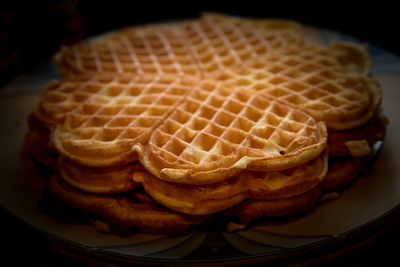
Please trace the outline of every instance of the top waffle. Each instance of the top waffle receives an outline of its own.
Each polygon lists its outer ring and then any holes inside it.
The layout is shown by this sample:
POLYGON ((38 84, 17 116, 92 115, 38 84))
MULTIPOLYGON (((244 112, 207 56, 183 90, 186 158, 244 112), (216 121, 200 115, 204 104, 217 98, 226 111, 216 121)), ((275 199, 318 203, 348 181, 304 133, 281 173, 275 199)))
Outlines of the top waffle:
POLYGON ((303 42, 303 36, 298 25, 289 21, 265 20, 255 21, 223 16, 207 15, 200 20, 184 23, 185 31, 185 37, 200 69, 203 76, 207 77, 216 72, 222 70, 240 66, 246 66, 255 60, 266 57, 271 54, 279 54, 303 42))
POLYGON ((183 30, 182 26, 176 25, 171 26, 159 26, 137 27, 125 29, 114 33, 107 34, 98 39, 92 40, 69 47, 63 47, 55 57, 62 75, 66 78, 76 74, 105 72, 106 73, 133 73, 138 74, 147 73, 160 74, 165 73, 183 75, 199 75, 199 70, 197 65, 183 36, 183 30))
POLYGON ((187 93, 191 91, 196 80, 189 77, 178 78, 175 76, 146 74, 148 75, 118 75, 101 74, 93 76, 82 76, 60 82, 51 82, 44 91, 36 112, 38 117, 41 121, 54 126, 52 140, 58 152, 70 159, 83 165, 94 166, 103 166, 118 165, 136 160, 137 156, 133 149, 133 145, 146 142, 151 132, 184 98, 187 93))
POLYGON ((312 117, 297 109, 288 107, 270 98, 261 92, 251 91, 210 80, 202 80, 179 106, 164 121, 152 134, 147 145, 143 146, 137 146, 141 161, 145 168, 158 177, 166 181, 193 184, 202 184, 213 183, 229 178, 244 169, 260 170, 265 171, 287 169, 304 163, 318 156, 326 148, 326 131, 324 123, 317 123, 312 117))
POLYGON ((216 79, 255 90, 263 90, 269 95, 289 105, 298 107, 318 120, 326 122, 329 130, 351 129, 363 124, 371 118, 381 101, 381 93, 376 82, 369 76, 370 58, 365 48, 354 44, 336 43, 329 47, 307 42, 303 37, 300 26, 294 22, 278 20, 251 20, 213 14, 206 14, 201 19, 168 25, 127 28, 84 43, 63 49, 56 57, 62 73, 67 77, 77 74, 105 72, 109 73, 168 74, 179 76, 192 76, 216 79))
POLYGON ((381 91, 375 80, 367 75, 369 70, 370 60, 365 48, 354 44, 340 43, 334 43, 329 47, 313 43, 305 43, 293 47, 282 53, 269 55, 260 60, 254 61, 243 67, 225 69, 221 72, 216 73, 215 79, 247 88, 253 90, 262 91, 288 105, 295 106, 300 108, 318 120, 326 122, 328 129, 335 130, 350 129, 362 125, 372 117, 381 101, 381 91))
POLYGON ((55 57, 63 76, 68 77, 75 74, 100 72, 123 73, 155 73, 159 74, 164 73, 183 75, 201 75, 227 67, 236 66, 265 54, 284 49, 292 44, 301 42, 302 36, 296 23, 272 20, 258 21, 251 21, 240 19, 213 15, 209 15, 200 20, 190 21, 178 24, 129 28, 108 34, 100 38, 75 45, 71 47, 64 47, 55 57))
POLYGON ((262 94, 210 80, 198 80, 191 77, 179 77, 167 75, 120 75, 98 74, 99 75, 80 77, 50 84, 46 89, 37 110, 37 115, 40 120, 53 126, 52 140, 58 152, 67 158, 83 165, 107 167, 132 162, 137 159, 136 149, 141 155, 142 164, 157 176, 185 183, 207 183, 223 180, 246 168, 265 170, 274 170, 297 166, 319 155, 326 145, 326 134, 324 125, 316 122, 313 118, 299 110, 285 106, 262 94))
POLYGON ((375 81, 369 76, 370 60, 366 48, 354 44, 336 43, 329 47, 305 41, 299 24, 290 21, 272 20, 251 20, 206 13, 201 19, 172 24, 127 28, 62 50, 56 57, 63 75, 69 79, 48 86, 37 111, 40 120, 54 126, 52 140, 59 153, 73 162, 89 166, 113 166, 129 163, 138 159, 138 153, 143 165, 157 177, 168 181, 193 184, 205 184, 223 180, 244 169, 268 171, 295 167, 316 157, 326 146, 324 122, 330 131, 353 129, 366 123, 376 111, 381 101, 381 93, 375 81))

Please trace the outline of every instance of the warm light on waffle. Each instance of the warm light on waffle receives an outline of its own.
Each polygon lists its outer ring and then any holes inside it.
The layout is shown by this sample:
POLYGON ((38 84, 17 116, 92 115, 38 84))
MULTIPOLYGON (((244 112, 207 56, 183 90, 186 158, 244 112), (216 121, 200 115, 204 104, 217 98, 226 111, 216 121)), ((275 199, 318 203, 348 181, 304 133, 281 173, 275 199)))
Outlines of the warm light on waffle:
POLYGON ((63 79, 51 82, 43 89, 38 106, 29 119, 29 131, 26 136, 27 151, 39 162, 55 170, 55 175, 48 180, 44 202, 59 203, 79 212, 83 218, 102 231, 127 234, 137 231, 164 234, 182 233, 212 217, 219 218, 232 230, 244 229, 253 220, 261 217, 284 216, 311 209, 321 200, 338 195, 360 172, 363 157, 369 156, 375 143, 384 139, 387 121, 380 109, 382 94, 379 83, 370 73, 371 60, 366 46, 347 42, 337 42, 327 46, 309 41, 304 35, 302 25, 292 21, 275 19, 248 19, 206 12, 201 18, 177 22, 124 28, 62 49, 54 56, 63 79))

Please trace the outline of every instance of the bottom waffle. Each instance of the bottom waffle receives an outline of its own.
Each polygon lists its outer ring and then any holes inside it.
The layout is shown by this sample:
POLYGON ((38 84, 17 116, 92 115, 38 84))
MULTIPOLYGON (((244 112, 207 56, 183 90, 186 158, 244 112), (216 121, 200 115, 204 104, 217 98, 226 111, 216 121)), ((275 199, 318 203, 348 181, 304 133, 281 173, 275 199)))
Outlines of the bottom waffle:
POLYGON ((209 216, 195 216, 180 214, 165 208, 159 205, 143 193, 131 191, 126 194, 116 195, 98 195, 85 193, 70 186, 59 176, 53 176, 48 180, 47 189, 50 194, 68 205, 85 213, 92 223, 102 231, 116 233, 131 233, 135 231, 150 233, 165 234, 169 235, 186 232, 191 225, 199 224, 209 218, 209 216))
POLYGON ((362 161, 360 158, 352 157, 329 157, 329 169, 327 174, 322 183, 324 191, 329 192, 334 192, 341 191, 345 187, 351 183, 358 174, 362 168, 362 161))
POLYGON ((192 185, 172 183, 163 181, 152 175, 148 172, 144 172, 142 176, 138 177, 137 181, 142 183, 147 193, 160 203, 171 209, 184 213, 198 215, 207 214, 211 214, 233 206, 247 199, 273 200, 277 200, 298 195, 308 191, 318 185, 322 181, 326 174, 327 168, 327 151, 316 158, 302 165, 287 170, 271 172, 266 172, 244 171, 238 175, 225 181, 213 184, 205 185, 192 185))
POLYGON ((25 146, 27 150, 35 159, 35 160, 44 165, 53 169, 57 168, 57 160, 58 156, 56 150, 51 146, 50 139, 50 130, 44 126, 42 124, 37 118, 34 114, 30 114, 28 120, 29 130, 25 137, 25 146))
POLYGON ((363 125, 357 128, 348 130, 339 131, 335 131, 329 132, 328 137, 328 142, 329 152, 330 156, 367 156, 370 154, 372 146, 379 140, 384 140, 385 135, 386 131, 386 127, 388 123, 388 119, 382 115, 376 115, 363 125))
MULTIPOLYGON (((286 170, 279 176, 274 177, 262 175, 248 175, 255 172, 244 172, 230 181, 222 182, 223 186, 217 185, 191 187, 187 185, 175 186, 160 180, 152 176, 139 164, 128 165, 101 169, 84 167, 60 158, 51 146, 49 140, 49 130, 40 123, 35 117, 31 116, 29 122, 30 131, 26 134, 26 141, 27 151, 40 163, 52 168, 58 167, 63 177, 55 176, 48 179, 47 190, 53 199, 44 198, 43 202, 61 202, 71 210, 78 211, 78 215, 85 221, 90 222, 102 231, 121 234, 125 235, 136 231, 149 233, 168 234, 174 234, 186 232, 190 227, 200 224, 209 219, 212 215, 187 215, 173 210, 160 204, 156 200, 165 205, 175 209, 174 202, 163 203, 153 192, 169 197, 171 200, 187 202, 192 205, 189 210, 203 210, 202 214, 218 212, 218 216, 224 215, 226 219, 219 217, 224 222, 228 220, 235 221, 228 224, 228 230, 242 229, 251 221, 261 217, 268 217, 289 215, 298 212, 311 209, 321 200, 321 193, 338 192, 352 182, 362 168, 362 158, 349 156, 345 157, 329 157, 329 164, 328 173, 324 178, 316 173, 322 174, 323 164, 315 163, 324 159, 322 155, 298 169, 286 170), (135 188, 140 185, 139 180, 150 195, 141 188, 135 188), (246 199, 251 195, 252 199, 246 199), (241 193, 247 190, 246 194, 241 193)), ((376 125, 385 125, 384 120, 379 119, 376 125)), ((383 133, 378 126, 373 133, 383 133)), ((339 131, 334 139, 343 136, 339 131)))
MULTIPOLYGON (((213 215, 186 215, 163 206, 158 203, 142 189, 138 188, 121 194, 113 194, 107 195, 88 193, 75 188, 59 176, 53 176, 48 181, 47 190, 53 198, 62 202, 72 210, 79 211, 80 217, 96 226, 101 231, 126 235, 136 231, 148 233, 169 234, 185 233, 191 226, 199 224, 209 219, 213 215)), ((306 192, 307 187, 303 187, 299 194, 293 196, 285 190, 271 199, 243 199, 226 207, 218 214, 227 217, 221 221, 232 220, 227 226, 229 231, 245 228, 250 221, 263 217, 271 217, 288 215, 313 208, 321 198, 321 192, 327 192, 338 191, 351 182, 361 169, 361 158, 347 157, 330 157, 327 176, 306 192)), ((201 196, 210 192, 201 192, 197 195, 189 190, 185 198, 198 197, 196 202, 207 207, 218 207, 218 201, 204 201, 201 196)), ((231 186, 227 182, 221 190, 214 190, 213 194, 222 198, 222 203, 229 202, 227 189, 231 186)), ((146 176, 147 172, 143 172, 140 165, 135 167, 134 175, 131 179, 139 180, 146 176)), ((309 162, 310 168, 302 168, 302 174, 309 174, 309 170, 322 165, 309 162)), ((171 196, 176 197, 179 191, 166 187, 162 189, 169 191, 171 196)), ((106 179, 95 180, 96 176, 92 176, 94 184, 106 179)), ((235 190, 243 190, 243 182, 235 190)), ((84 172, 80 172, 80 178, 85 178, 84 172)), ((296 181, 287 184, 296 187, 296 181)), ((322 161, 321 156, 313 161, 322 161)), ((314 182, 319 179, 310 179, 314 182)), ((292 174, 297 172, 292 170, 292 174)), ((125 178, 131 176, 127 174, 125 178)))
POLYGON ((325 177, 319 185, 308 191, 298 195, 290 197, 274 200, 260 200, 252 199, 246 200, 225 212, 227 216, 231 217, 232 221, 228 224, 227 229, 230 231, 246 228, 248 223, 253 220, 263 217, 273 217, 289 215, 302 211, 310 210, 316 206, 320 201, 337 197, 339 192, 353 181, 362 168, 362 159, 354 157, 330 157, 328 171, 325 177))
MULTIPOLYGON (((135 190, 124 194, 114 195, 102 195, 86 193, 76 189, 69 185, 59 176, 53 176, 48 180, 47 189, 51 196, 74 210, 74 212, 79 211, 79 222, 82 223, 82 218, 95 226, 99 230, 105 232, 127 235, 136 231, 148 233, 163 234, 171 235, 186 232, 190 227, 201 223, 211 218, 211 215, 187 215, 173 211, 160 205, 147 195, 139 190, 135 190)), ((228 231, 245 228, 248 222, 263 216, 279 216, 288 215, 313 208, 321 195, 321 186, 317 186, 309 191, 296 196, 282 199, 268 200, 246 200, 231 208, 224 211, 223 215, 238 222, 238 224, 230 223, 227 226, 228 231), (232 227, 236 224, 236 228, 232 227)))
POLYGON ((233 219, 234 222, 229 223, 226 228, 230 231, 246 228, 248 223, 253 220, 264 216, 271 217, 290 215, 298 212, 312 209, 318 201, 321 195, 322 190, 321 186, 316 186, 316 187, 307 192, 292 197, 274 200, 247 200, 226 211, 225 214, 233 219))
MULTIPOLYGON (((148 233, 167 234, 185 233, 191 226, 198 225, 216 215, 227 217, 221 221, 232 221, 226 226, 229 231, 245 228, 249 222, 262 217, 272 217, 289 215, 314 208, 320 200, 323 193, 335 192, 339 191, 349 184, 359 172, 361 168, 361 159, 352 157, 338 157, 330 160, 327 175, 322 181, 310 189, 297 195, 265 200, 255 199, 245 199, 226 209, 212 215, 189 215, 174 211, 158 203, 141 188, 137 188, 121 194, 105 195, 84 192, 70 185, 59 176, 54 176, 49 179, 47 185, 47 191, 55 198, 74 210, 79 211, 82 217, 93 224, 101 231, 123 234, 125 235, 136 231, 148 233)), ((176 192, 171 193, 173 196, 176 192)))
POLYGON ((136 173, 146 172, 146 170, 137 162, 125 165, 105 168, 97 168, 78 165, 61 157, 58 163, 59 172, 66 182, 78 189, 89 193, 112 194, 120 193, 128 191, 140 186, 140 184, 135 182, 132 178, 136 173))

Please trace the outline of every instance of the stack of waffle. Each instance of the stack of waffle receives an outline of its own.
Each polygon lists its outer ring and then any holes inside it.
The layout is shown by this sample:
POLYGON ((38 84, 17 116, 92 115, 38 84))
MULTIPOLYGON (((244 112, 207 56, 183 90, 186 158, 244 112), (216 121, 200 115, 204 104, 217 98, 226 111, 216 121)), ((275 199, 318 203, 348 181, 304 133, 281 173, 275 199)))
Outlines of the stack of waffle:
POLYGON ((86 217, 100 229, 113 232, 179 233, 214 216, 228 218, 230 229, 244 228, 251 220, 265 216, 283 216, 314 207, 324 193, 339 191, 355 177, 361 168, 360 158, 368 156, 374 143, 384 138, 386 120, 380 114, 381 91, 377 83, 369 74, 370 59, 365 47, 349 43, 335 43, 328 47, 305 40, 301 26, 292 21, 246 19, 207 13, 199 19, 170 24, 127 28, 61 50, 55 58, 64 79, 49 83, 43 91, 37 109, 30 115, 27 147, 36 160, 58 171, 48 180, 47 188, 52 196, 69 206, 84 212, 86 217))

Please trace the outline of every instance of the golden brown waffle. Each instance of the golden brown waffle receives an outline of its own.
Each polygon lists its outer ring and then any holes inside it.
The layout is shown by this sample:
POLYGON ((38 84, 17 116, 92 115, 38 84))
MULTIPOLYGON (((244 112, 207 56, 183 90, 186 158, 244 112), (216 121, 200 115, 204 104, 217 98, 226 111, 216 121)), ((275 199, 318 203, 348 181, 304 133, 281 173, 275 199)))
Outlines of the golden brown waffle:
POLYGON ((321 196, 321 190, 334 191, 343 187, 359 172, 359 159, 345 158, 331 161, 329 173, 324 180, 327 167, 327 125, 329 132, 329 155, 365 157, 373 143, 384 138, 386 120, 376 116, 382 98, 379 84, 369 75, 370 59, 365 47, 346 43, 335 43, 328 47, 305 41, 300 25, 291 21, 246 19, 216 14, 205 14, 199 19, 170 24, 126 28, 62 50, 55 56, 64 80, 50 83, 44 91, 27 135, 27 142, 32 154, 42 161, 55 165, 55 157, 60 156, 57 166, 60 178, 50 178, 48 189, 55 197, 101 221, 102 227, 161 233, 183 232, 190 225, 199 223, 210 216, 190 216, 182 214, 212 214, 223 210, 242 226, 261 216, 282 216, 313 207, 321 196), (147 194, 138 187, 142 182, 147 194))
POLYGON ((126 165, 104 168, 99 168, 83 166, 79 165, 61 157, 59 161, 59 165, 58 167, 60 174, 66 182, 76 188, 89 193, 112 194, 124 192, 131 190, 139 186, 140 184, 133 181, 134 173, 141 172, 145 172, 144 168, 137 162, 131 163, 126 165))
POLYGON ((138 74, 147 73, 185 75, 199 75, 227 67, 236 66, 274 51, 283 50, 294 43, 302 42, 301 26, 293 22, 270 20, 248 20, 227 16, 209 15, 197 20, 189 21, 167 25, 146 26, 126 28, 70 47, 63 47, 55 58, 61 72, 64 77, 85 73, 97 73, 101 72, 118 73, 133 73, 138 74))
POLYGON ((337 192, 343 190, 344 187, 350 184, 353 179, 355 178, 362 168, 362 163, 360 158, 352 157, 330 157, 329 161, 329 165, 328 172, 322 183, 324 191, 329 192, 337 192))
POLYGON ((257 59, 263 58, 271 54, 278 54, 283 52, 290 48, 303 42, 303 36, 298 25, 291 22, 286 22, 273 20, 255 21, 242 19, 233 17, 213 15, 206 15, 200 20, 189 22, 185 24, 186 37, 191 47, 194 56, 204 76, 207 77, 218 71, 235 67, 245 66, 257 59))
POLYGON ((295 21, 278 19, 273 19, 247 18, 225 14, 212 12, 203 12, 200 19, 205 20, 212 21, 217 23, 224 24, 234 23, 239 26, 242 24, 250 24, 254 27, 260 29, 268 31, 288 31, 287 35, 293 35, 297 37, 294 38, 302 38, 297 36, 303 36, 303 30, 301 25, 295 21))
POLYGON ((298 106, 318 120, 327 122, 328 129, 348 129, 362 125, 371 118, 381 99, 380 91, 374 80, 366 76, 369 71, 370 59, 365 47, 347 43, 334 43, 329 48, 313 43, 305 42, 300 25, 290 21, 276 20, 252 20, 215 14, 207 14, 200 19, 179 23, 169 26, 134 27, 112 33, 102 38, 65 49, 58 56, 61 69, 70 69, 72 73, 83 73, 87 72, 83 66, 86 61, 93 66, 89 72, 94 72, 167 73, 178 75, 196 74, 205 77, 211 77, 257 90, 265 90, 271 95, 286 103, 298 106), (148 62, 151 66, 123 70, 118 55, 121 46, 139 46, 134 49, 124 48, 125 61, 131 60, 133 65, 138 65, 148 62), (110 67, 101 68, 105 57, 110 67), (181 71, 190 65, 191 71, 181 71), (180 48, 176 52, 172 44, 180 48))
POLYGON ((254 61, 249 65, 236 68, 225 69, 216 75, 216 79, 250 89, 264 92, 288 105, 299 107, 319 121, 325 121, 329 130, 337 130, 354 128, 363 124, 371 118, 381 103, 381 91, 375 80, 366 75, 369 70, 370 60, 365 48, 354 44, 340 43, 335 43, 328 47, 313 43, 305 43, 300 45, 293 46, 285 52, 276 54, 272 53, 260 60, 254 61))
POLYGON ((38 162, 43 165, 53 169, 57 169, 57 161, 58 155, 50 140, 50 130, 45 126, 42 123, 36 116, 33 112, 28 118, 28 125, 29 129, 25 136, 24 145, 24 149, 38 162))
POLYGON ((97 73, 101 72, 116 73, 127 73, 140 74, 147 73, 160 74, 165 73, 179 75, 199 75, 199 70, 183 35, 183 30, 181 25, 174 25, 170 26, 160 25, 156 26, 133 27, 107 34, 101 37, 91 40, 69 47, 63 47, 55 57, 55 60, 59 67, 61 74, 65 77, 85 73, 97 73))
MULTIPOLYGON (((67 81, 50 84, 46 89, 37 110, 37 116, 46 123, 55 125, 52 140, 58 152, 69 159, 82 165, 99 166, 121 165, 135 161, 137 157, 134 145, 141 144, 142 155, 151 131, 156 131, 149 147, 168 140, 161 136, 164 132, 156 127, 164 121, 163 128, 170 136, 174 135, 167 148, 161 149, 167 153, 175 153, 184 146, 180 138, 187 143, 191 137, 195 145, 185 150, 179 163, 188 171, 204 177, 197 181, 190 178, 185 182, 208 183, 222 180, 248 167, 264 170, 281 169, 301 164, 317 156, 326 146, 325 129, 322 124, 317 124, 312 118, 297 110, 288 108, 273 101, 261 93, 254 93, 206 80, 201 81, 191 78, 177 78, 173 76, 143 75, 139 76, 99 74, 94 76, 77 77, 67 81), (200 146, 214 146, 214 152, 206 152, 206 148, 200 146), (202 160, 202 165, 197 165, 196 161, 202 160), (167 117, 173 110, 174 115, 167 117), (179 129, 179 125, 188 122, 179 129), (204 154, 209 153, 208 160, 204 154), (197 150, 200 154, 192 154, 197 150)), ((154 161, 146 156, 141 158, 146 167, 158 176, 152 165, 154 161)), ((146 155, 152 154, 151 147, 146 155)), ((183 168, 177 167, 178 173, 183 168)))
POLYGON ((196 80, 186 77, 178 78, 174 76, 160 75, 126 75, 118 76, 106 74, 100 74, 93 76, 82 76, 61 82, 51 83, 45 90, 37 109, 37 115, 39 119, 51 125, 57 126, 53 132, 52 140, 59 153, 72 160, 82 165, 93 166, 101 166, 120 165, 134 161, 138 158, 133 148, 134 144, 147 142, 148 136, 157 126, 183 99, 192 88, 196 80))
POLYGON ((347 43, 334 43, 329 48, 318 44, 306 42, 302 34, 300 25, 290 21, 274 20, 252 20, 214 14, 207 14, 200 19, 167 26, 134 27, 108 34, 104 37, 68 48, 64 48, 57 56, 62 72, 71 74, 91 72, 144 73, 168 73, 176 75, 196 75, 215 78, 257 90, 264 90, 287 104, 297 105, 318 120, 326 122, 329 130, 348 129, 362 125, 371 118, 380 102, 381 93, 374 80, 366 76, 369 71, 370 59, 365 47, 347 43), (122 62, 128 62, 135 67, 122 67, 122 62))
MULTIPOLYGON (((70 68, 75 74, 84 72, 143 73, 163 73, 163 66, 179 65, 181 66, 203 64, 206 58, 214 57, 218 61, 233 61, 241 59, 240 63, 255 59, 272 54, 277 54, 304 43, 301 25, 291 21, 269 19, 265 20, 253 20, 217 14, 206 14, 202 19, 170 24, 160 24, 152 26, 133 27, 113 32, 74 46, 70 48, 65 47, 55 56, 61 68, 70 68), (123 67, 123 62, 130 62, 137 67, 131 69, 123 67), (188 56, 184 59, 180 59, 181 55, 188 56), (208 45, 208 49, 204 49, 204 45, 208 45), (125 59, 118 60, 120 56, 125 59), (88 65, 86 70, 84 65, 88 65), (193 58, 197 59, 196 63, 193 58)), ((341 58, 342 62, 348 64, 349 68, 360 67, 352 63, 361 64, 364 70, 368 70, 368 61, 354 53, 349 62, 345 62, 346 58, 341 58)), ((194 74, 189 71, 169 71, 167 67, 164 72, 179 74, 194 74)), ((229 68, 232 64, 221 64, 229 68)))
POLYGON ((256 200, 252 199, 246 200, 235 206, 225 211, 225 215, 231 217, 233 221, 226 226, 228 230, 232 231, 246 228, 248 223, 253 220, 264 216, 271 217, 290 215, 302 211, 313 209, 321 196, 321 186, 317 186, 309 191, 302 194, 287 198, 272 200, 256 200))
POLYGON ((378 114, 371 118, 368 122, 361 126, 353 129, 340 131, 333 131, 329 132, 328 139, 329 152, 331 156, 366 156, 370 154, 371 149, 376 142, 380 140, 384 140, 386 132, 386 128, 388 121, 386 117, 382 115, 378 114), (355 144, 358 142, 364 145, 362 151, 356 146, 354 150, 351 144, 355 144))
POLYGON ((60 177, 54 176, 49 179, 47 186, 50 193, 58 199, 70 206, 86 213, 88 218, 94 225, 102 227, 98 230, 109 232, 125 233, 131 233, 135 231, 150 233, 171 234, 182 233, 186 231, 191 225, 198 224, 210 217, 208 216, 194 216, 181 214, 170 210, 160 206, 144 194, 137 192, 132 192, 128 195, 98 195, 85 193, 74 188, 65 183, 60 177))
POLYGON ((190 185, 170 183, 161 180, 146 172, 135 180, 142 183, 147 193, 159 203, 173 210, 187 214, 201 215, 214 213, 233 206, 247 199, 274 200, 292 197, 308 191, 319 184, 325 176, 327 169, 327 153, 323 153, 322 155, 300 166, 282 171, 272 172, 260 172, 244 171, 238 175, 225 181, 214 184, 206 185, 190 185))
POLYGON ((191 184, 207 184, 225 180, 243 170, 248 169, 266 171, 286 169, 300 165, 318 156, 326 148, 326 131, 324 123, 317 123, 313 118, 297 109, 290 108, 275 101, 261 92, 250 91, 217 83, 211 80, 204 80, 188 96, 183 103, 174 110, 153 133, 147 145, 143 146, 136 146, 141 163, 154 175, 166 181, 191 184))
POLYGON ((141 173, 146 171, 138 162, 120 166, 112 167, 98 168, 82 166, 59 156, 57 152, 50 142, 50 130, 43 125, 32 112, 29 117, 29 129, 25 139, 25 149, 36 161, 45 166, 58 171, 69 184, 83 191, 91 193, 112 194, 128 191, 141 185, 133 181, 133 177, 141 173))

